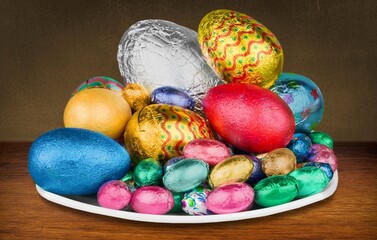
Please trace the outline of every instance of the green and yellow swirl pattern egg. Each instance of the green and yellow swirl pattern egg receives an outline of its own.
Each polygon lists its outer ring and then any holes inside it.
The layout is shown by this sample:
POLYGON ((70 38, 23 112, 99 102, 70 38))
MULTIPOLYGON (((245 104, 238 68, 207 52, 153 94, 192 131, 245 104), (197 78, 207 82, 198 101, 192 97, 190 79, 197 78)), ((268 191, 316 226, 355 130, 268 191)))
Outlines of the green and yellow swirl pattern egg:
POLYGON ((198 40, 203 54, 207 62, 218 75, 222 79, 230 83, 251 83, 266 88, 271 87, 275 82, 282 71, 283 65, 283 50, 278 40, 272 32, 263 25, 251 17, 247 15, 237 12, 228 10, 216 10, 207 14, 201 21, 198 30, 198 40))

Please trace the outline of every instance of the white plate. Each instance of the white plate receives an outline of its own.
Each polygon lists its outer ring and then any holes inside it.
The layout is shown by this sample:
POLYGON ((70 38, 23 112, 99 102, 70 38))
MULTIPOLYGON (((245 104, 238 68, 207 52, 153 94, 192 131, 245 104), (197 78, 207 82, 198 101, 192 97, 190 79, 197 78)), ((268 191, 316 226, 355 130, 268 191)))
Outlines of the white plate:
POLYGON ((114 210, 100 207, 98 204, 95 196, 63 196, 46 191, 36 185, 36 188, 39 194, 44 198, 52 202, 68 207, 79 210, 102 215, 125 219, 130 220, 146 222, 165 223, 207 223, 220 222, 233 221, 267 216, 303 207, 325 199, 331 196, 336 191, 338 184, 338 173, 337 170, 334 174, 332 179, 324 191, 314 195, 305 198, 292 201, 287 203, 272 207, 256 209, 237 213, 212 215, 197 216, 170 214, 162 215, 144 214, 121 210, 114 210))

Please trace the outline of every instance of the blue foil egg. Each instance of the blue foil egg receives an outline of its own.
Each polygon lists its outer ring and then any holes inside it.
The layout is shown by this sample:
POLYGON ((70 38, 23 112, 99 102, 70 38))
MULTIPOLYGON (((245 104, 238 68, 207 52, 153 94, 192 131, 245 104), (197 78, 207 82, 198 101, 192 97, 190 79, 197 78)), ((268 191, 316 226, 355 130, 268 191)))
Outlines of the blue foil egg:
POLYGON ((191 110, 193 110, 195 106, 195 102, 194 98, 191 97, 188 92, 187 92, 182 89, 170 86, 163 86, 165 87, 160 87, 154 90, 151 94, 151 102, 155 104, 167 104, 177 106, 191 110))
POLYGON ((303 133, 295 133, 292 138, 292 139, 287 146, 287 148, 291 150, 295 155, 296 157, 297 163, 299 163, 303 162, 310 152, 312 143, 310 137, 303 133))
POLYGON ((253 171, 251 175, 247 181, 249 184, 253 186, 254 185, 264 178, 266 177, 262 169, 262 161, 258 158, 254 156, 250 155, 245 155, 253 162, 254 166, 253 171))
POLYGON ((296 132, 303 132, 308 133, 316 127, 320 122, 322 118, 324 110, 324 102, 322 94, 320 90, 316 84, 310 79, 304 76, 298 74, 290 73, 282 73, 271 90, 279 95, 289 106, 293 113, 295 118, 296 128, 296 132))

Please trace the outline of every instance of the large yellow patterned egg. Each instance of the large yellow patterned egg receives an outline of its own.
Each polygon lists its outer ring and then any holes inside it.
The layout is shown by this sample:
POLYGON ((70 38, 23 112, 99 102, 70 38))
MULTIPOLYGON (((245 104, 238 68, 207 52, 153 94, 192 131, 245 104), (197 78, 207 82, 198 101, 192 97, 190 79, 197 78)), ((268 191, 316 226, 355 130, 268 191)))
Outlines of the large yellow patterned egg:
POLYGON ((251 17, 247 15, 237 12, 228 10, 216 10, 207 14, 201 21, 198 30, 198 39, 202 52, 208 63, 218 75, 222 79, 230 83, 251 83, 266 88, 271 87, 275 82, 282 71, 283 65, 283 51, 279 42, 273 33, 263 25, 251 17))
POLYGON ((152 158, 163 162, 176 156, 183 155, 183 147, 190 141, 196 139, 207 138, 214 139, 213 131, 203 118, 194 112, 180 107, 163 104, 153 104, 145 107, 136 112, 131 118, 126 127, 124 138, 126 147, 131 156, 132 161, 135 163, 147 158, 152 158))

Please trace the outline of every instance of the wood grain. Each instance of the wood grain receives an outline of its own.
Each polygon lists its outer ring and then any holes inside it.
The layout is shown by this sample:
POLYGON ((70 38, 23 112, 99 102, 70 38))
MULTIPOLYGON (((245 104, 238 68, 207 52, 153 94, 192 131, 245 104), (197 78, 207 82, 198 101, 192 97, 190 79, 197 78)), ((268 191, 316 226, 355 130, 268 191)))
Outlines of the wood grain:
POLYGON ((4 143, 0 144, 0 189, 1 193, 0 216, 0 239, 149 239, 250 239, 295 239, 299 238, 318 239, 377 239, 377 176, 377 143, 335 143, 335 152, 339 161, 339 184, 336 193, 328 199, 303 208, 267 217, 232 222, 207 224, 178 225, 146 223, 130 221, 87 213, 57 205, 41 198, 36 191, 32 180, 27 169, 27 155, 31 143, 4 143))

